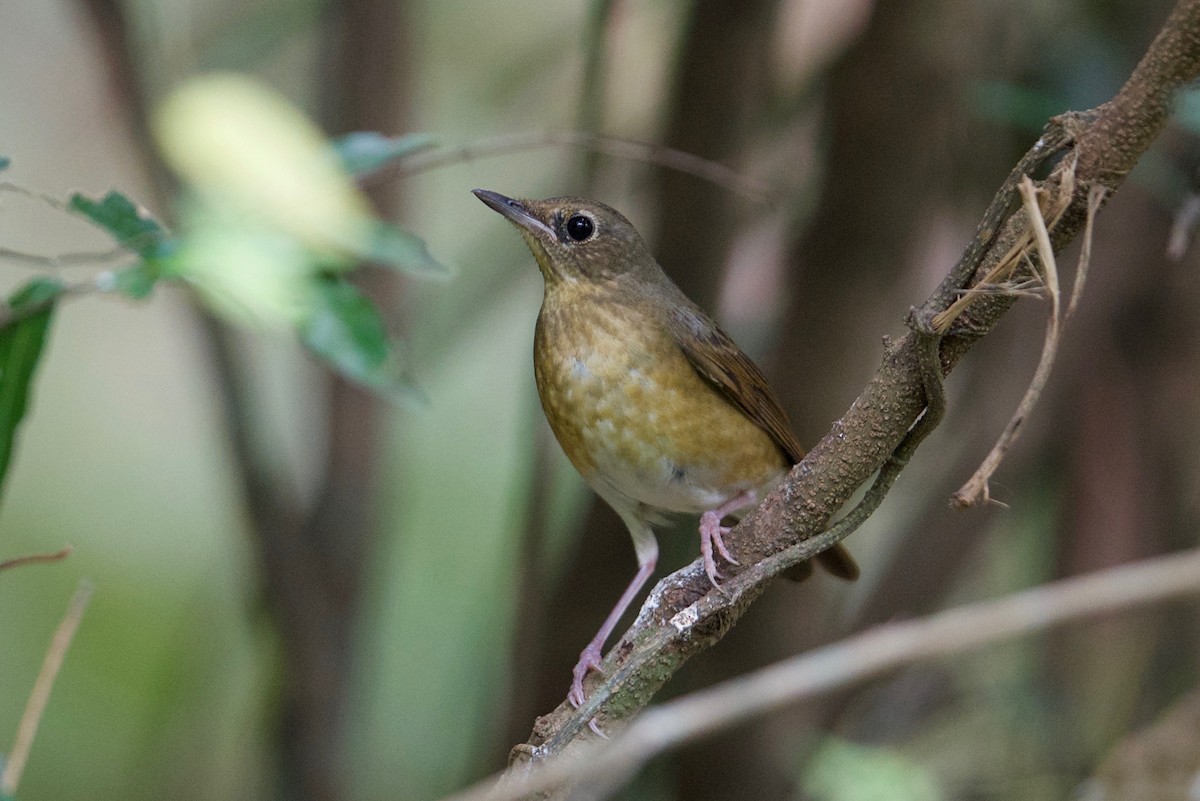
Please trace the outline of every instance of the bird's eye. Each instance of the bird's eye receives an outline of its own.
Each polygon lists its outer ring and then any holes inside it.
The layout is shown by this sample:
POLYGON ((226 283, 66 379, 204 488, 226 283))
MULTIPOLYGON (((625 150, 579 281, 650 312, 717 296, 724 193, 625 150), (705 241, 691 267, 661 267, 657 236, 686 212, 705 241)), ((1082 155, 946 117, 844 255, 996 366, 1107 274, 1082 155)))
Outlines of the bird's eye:
POLYGON ((567 220, 565 228, 567 233, 570 238, 577 242, 582 242, 588 239, 594 233, 595 227, 594 223, 588 216, 581 214, 575 214, 567 220))

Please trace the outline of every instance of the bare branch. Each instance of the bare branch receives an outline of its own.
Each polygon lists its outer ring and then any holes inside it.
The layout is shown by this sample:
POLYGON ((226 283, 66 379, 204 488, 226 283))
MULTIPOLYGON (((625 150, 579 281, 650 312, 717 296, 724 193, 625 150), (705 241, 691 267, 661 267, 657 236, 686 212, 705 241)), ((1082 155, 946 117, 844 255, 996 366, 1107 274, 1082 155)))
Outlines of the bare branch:
POLYGON ((84 580, 79 583, 67 611, 55 632, 17 728, 16 736, 0 779, 0 795, 10 797, 15 795, 53 685, 94 589, 91 582, 84 580))

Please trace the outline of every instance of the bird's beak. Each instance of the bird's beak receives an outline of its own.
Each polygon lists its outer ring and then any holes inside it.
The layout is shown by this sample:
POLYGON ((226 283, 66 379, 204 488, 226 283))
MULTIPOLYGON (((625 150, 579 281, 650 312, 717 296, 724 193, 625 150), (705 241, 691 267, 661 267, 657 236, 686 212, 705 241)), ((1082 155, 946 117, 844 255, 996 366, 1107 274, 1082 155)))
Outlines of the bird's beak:
POLYGON ((538 218, 520 201, 489 190, 475 189, 472 193, 488 206, 518 226, 533 234, 547 237, 552 240, 557 238, 553 230, 538 218))

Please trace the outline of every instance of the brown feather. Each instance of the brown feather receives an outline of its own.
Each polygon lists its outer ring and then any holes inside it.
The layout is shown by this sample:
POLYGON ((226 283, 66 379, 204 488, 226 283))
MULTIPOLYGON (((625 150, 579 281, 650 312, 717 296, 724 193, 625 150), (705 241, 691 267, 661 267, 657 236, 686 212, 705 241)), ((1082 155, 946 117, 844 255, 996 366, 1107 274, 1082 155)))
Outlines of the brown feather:
POLYGON ((806 452, 795 436, 785 413, 761 371, 719 326, 696 308, 689 305, 674 307, 668 321, 668 327, 677 345, 698 373, 721 391, 723 395, 772 438, 791 464, 797 464, 806 452))
MULTIPOLYGON (((759 368, 717 324, 689 303, 675 306, 669 318, 668 327, 676 343, 699 374, 720 390, 722 394, 770 436, 793 466, 806 454, 792 430, 786 414, 759 368)), ((831 574, 846 580, 856 580, 860 572, 855 560, 840 543, 816 555, 815 560, 831 574)), ((784 575, 793 580, 802 581, 812 572, 806 562, 784 575)))

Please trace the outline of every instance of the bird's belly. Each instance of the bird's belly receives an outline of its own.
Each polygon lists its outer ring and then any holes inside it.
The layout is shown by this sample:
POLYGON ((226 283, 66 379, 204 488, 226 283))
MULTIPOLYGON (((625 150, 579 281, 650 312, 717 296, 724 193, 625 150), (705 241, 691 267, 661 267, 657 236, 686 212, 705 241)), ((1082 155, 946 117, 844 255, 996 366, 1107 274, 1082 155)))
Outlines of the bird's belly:
POLYGON ((566 454, 592 487, 613 505, 639 504, 651 511, 696 513, 711 509, 749 489, 761 490, 777 482, 787 468, 784 457, 770 437, 702 379, 678 349, 645 347, 636 337, 588 336, 560 338, 552 348, 539 348, 535 363, 541 400, 548 420, 566 454))

